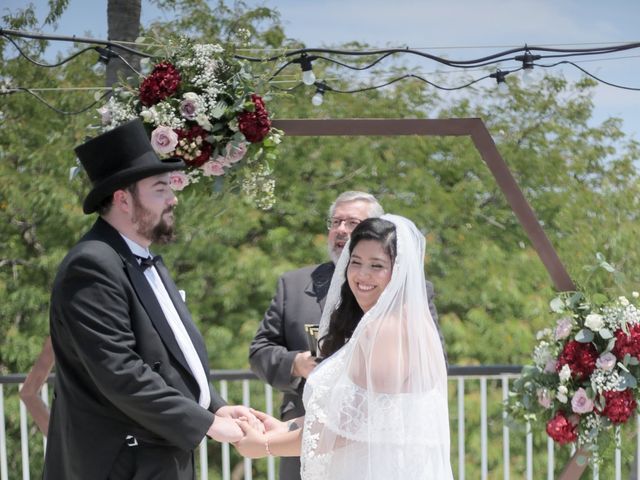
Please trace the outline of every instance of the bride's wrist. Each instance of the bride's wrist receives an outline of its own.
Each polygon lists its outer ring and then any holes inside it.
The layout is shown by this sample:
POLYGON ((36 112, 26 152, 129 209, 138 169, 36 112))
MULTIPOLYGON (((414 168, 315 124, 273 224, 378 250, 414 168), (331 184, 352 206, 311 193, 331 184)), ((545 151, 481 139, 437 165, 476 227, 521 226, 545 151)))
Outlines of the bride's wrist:
POLYGON ((269 442, 269 436, 265 436, 264 444, 266 455, 266 456, 270 457, 274 456, 273 455, 270 449, 269 442))

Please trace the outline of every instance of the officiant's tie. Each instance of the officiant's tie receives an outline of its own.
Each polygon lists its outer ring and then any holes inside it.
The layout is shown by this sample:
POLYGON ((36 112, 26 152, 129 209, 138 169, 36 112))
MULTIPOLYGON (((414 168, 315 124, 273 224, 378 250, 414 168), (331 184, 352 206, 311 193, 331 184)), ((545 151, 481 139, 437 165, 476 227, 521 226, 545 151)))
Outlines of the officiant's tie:
POLYGON ((142 257, 137 255, 134 256, 140 261, 140 265, 143 271, 150 267, 155 266, 156 264, 161 258, 159 255, 157 256, 142 257))

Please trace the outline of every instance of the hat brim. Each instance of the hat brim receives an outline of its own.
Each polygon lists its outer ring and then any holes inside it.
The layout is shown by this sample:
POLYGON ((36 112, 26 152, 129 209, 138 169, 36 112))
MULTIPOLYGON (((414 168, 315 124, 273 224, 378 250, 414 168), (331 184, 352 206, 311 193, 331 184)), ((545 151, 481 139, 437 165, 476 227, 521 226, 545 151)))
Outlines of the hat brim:
MULTIPOLYGON (((179 158, 170 158, 168 159, 163 159, 161 163, 152 165, 145 165, 134 167, 120 171, 94 186, 85 199, 83 203, 83 213, 88 214, 95 212, 102 201, 117 190, 148 177, 177 170, 182 170, 186 168, 186 164, 179 158)), ((148 152, 142 157, 149 156, 156 156, 155 152, 148 152)))

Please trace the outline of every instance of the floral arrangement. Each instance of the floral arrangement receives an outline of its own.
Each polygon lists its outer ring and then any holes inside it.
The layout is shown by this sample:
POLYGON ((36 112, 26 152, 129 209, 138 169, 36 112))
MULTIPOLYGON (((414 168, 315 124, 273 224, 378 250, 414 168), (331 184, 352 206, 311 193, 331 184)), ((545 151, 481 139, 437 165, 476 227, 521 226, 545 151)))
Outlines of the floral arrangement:
POLYGON ((623 296, 611 301, 601 294, 588 298, 580 292, 566 292, 550 301, 551 310, 557 317, 555 327, 541 330, 537 335, 538 342, 533 351, 533 365, 524 366, 521 376, 514 383, 507 406, 510 417, 517 421, 544 422, 547 434, 558 444, 575 443, 594 455, 594 461, 598 461, 598 453, 611 439, 616 427, 634 419, 638 404, 639 392, 637 387, 640 376, 640 311, 634 304, 640 294, 633 292, 630 300, 623 296))
POLYGON ((136 89, 127 86, 117 90, 107 103, 98 110, 103 130, 108 130, 139 116, 147 127, 153 148, 162 158, 181 157, 188 167, 184 172, 171 173, 171 185, 177 191, 210 178, 218 188, 222 176, 232 176, 231 185, 238 180, 243 192, 256 202, 259 207, 267 209, 273 205, 275 184, 268 162, 275 160, 277 146, 281 141, 282 132, 272 127, 264 96, 258 95, 255 91, 259 82, 252 73, 247 63, 234 57, 218 44, 197 44, 187 39, 180 39, 177 44, 172 44, 136 89))

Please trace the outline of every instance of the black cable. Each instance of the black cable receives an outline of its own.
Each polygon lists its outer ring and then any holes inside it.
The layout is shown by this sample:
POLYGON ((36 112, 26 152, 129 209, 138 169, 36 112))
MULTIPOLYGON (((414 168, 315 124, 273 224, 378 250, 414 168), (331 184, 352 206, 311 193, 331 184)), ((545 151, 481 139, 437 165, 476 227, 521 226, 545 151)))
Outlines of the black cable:
MULTIPOLYGON (((631 49, 640 48, 640 43, 635 42, 614 46, 585 48, 581 49, 574 49, 530 46, 517 47, 476 59, 466 60, 450 60, 423 52, 407 48, 378 49, 366 51, 355 51, 321 48, 305 48, 290 51, 280 55, 262 58, 234 54, 234 58, 253 62, 272 62, 284 58, 320 53, 351 56, 359 56, 382 55, 382 57, 373 61, 373 66, 383 58, 396 53, 416 55, 425 58, 453 67, 480 66, 505 60, 505 56, 520 52, 534 51, 563 53, 567 56, 612 53, 631 49)), ((153 56, 113 42, 86 38, 70 37, 38 34, 12 30, 0 29, 0 34, 6 37, 11 35, 29 38, 99 44, 121 49, 133 54, 148 58, 153 56)))
POLYGON ((104 93, 97 99, 94 102, 78 111, 64 111, 57 108, 52 105, 39 95, 35 92, 30 89, 22 87, 17 87, 2 93, 7 94, 15 93, 17 91, 22 91, 28 93, 34 97, 49 108, 58 113, 64 115, 77 115, 86 112, 112 93, 110 90, 104 93))
POLYGON ((561 61, 554 64, 545 65, 541 65, 537 64, 535 65, 544 68, 549 68, 557 66, 557 65, 566 64, 573 66, 581 71, 585 74, 601 83, 617 88, 634 91, 640 91, 640 88, 633 87, 629 87, 609 82, 602 79, 589 72, 575 63, 570 61, 561 61))
POLYGON ((399 81, 413 78, 432 86, 437 89, 447 91, 454 91, 470 87, 472 85, 490 77, 490 74, 473 80, 463 85, 452 87, 445 87, 437 84, 417 74, 406 74, 378 85, 369 86, 361 88, 349 90, 344 90, 333 88, 322 82, 316 82, 316 86, 324 91, 329 91, 337 93, 358 93, 378 89, 398 82, 399 81))
POLYGON ((39 62, 33 59, 21 49, 19 45, 10 37, 5 34, 1 35, 11 42, 21 55, 24 58, 36 66, 49 68, 56 67, 60 66, 88 51, 95 50, 95 47, 87 47, 79 51, 55 64, 48 64, 39 62))

